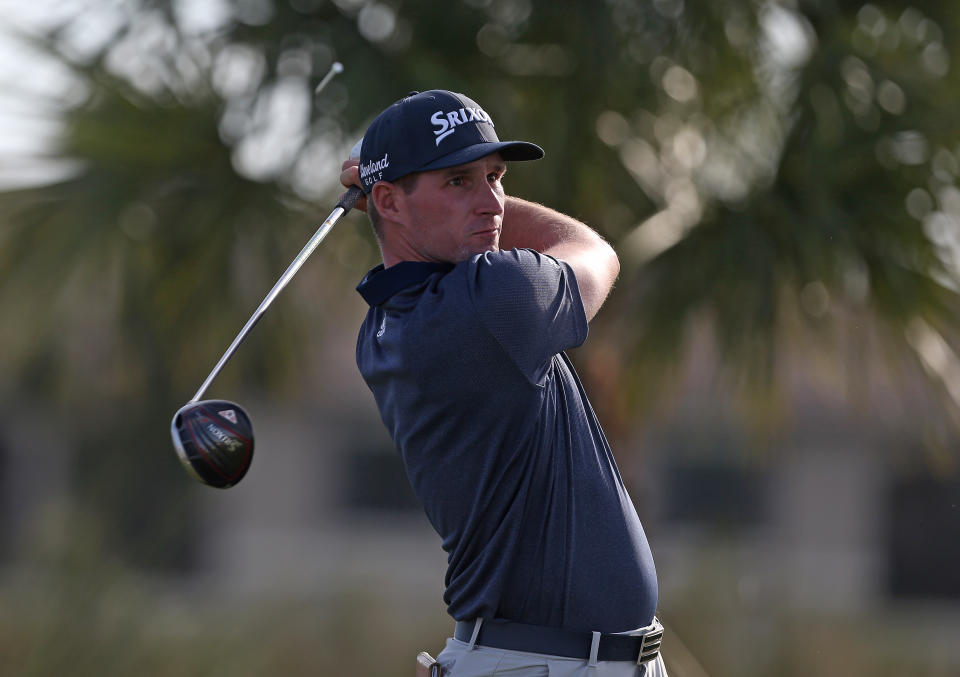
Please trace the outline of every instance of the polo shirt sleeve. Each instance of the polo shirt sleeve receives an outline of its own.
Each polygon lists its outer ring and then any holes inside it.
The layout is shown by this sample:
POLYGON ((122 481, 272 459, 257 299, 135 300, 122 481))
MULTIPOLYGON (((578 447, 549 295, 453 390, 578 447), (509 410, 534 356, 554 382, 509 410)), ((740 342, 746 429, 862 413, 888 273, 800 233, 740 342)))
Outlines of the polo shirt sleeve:
POLYGON ((473 258, 470 285, 474 307, 482 323, 526 376, 534 381, 539 381, 554 356, 567 349, 579 346, 587 339, 588 324, 573 269, 564 261, 527 249, 515 249, 509 251, 491 252, 473 258))

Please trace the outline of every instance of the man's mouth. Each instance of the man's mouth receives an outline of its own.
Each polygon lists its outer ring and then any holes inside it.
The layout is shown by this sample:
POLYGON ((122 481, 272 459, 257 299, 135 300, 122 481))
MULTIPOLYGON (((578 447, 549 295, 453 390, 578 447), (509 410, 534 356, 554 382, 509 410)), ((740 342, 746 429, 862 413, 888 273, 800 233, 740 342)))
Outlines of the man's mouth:
POLYGON ((474 231, 470 234, 471 237, 482 236, 491 236, 499 233, 500 228, 497 226, 492 226, 474 231))

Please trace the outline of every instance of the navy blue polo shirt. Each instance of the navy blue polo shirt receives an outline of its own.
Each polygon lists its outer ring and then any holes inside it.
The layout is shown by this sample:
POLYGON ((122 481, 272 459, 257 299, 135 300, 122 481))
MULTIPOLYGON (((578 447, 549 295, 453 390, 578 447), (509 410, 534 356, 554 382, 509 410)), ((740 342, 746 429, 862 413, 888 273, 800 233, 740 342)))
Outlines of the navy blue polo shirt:
POLYGON ((573 270, 566 263, 529 249, 480 254, 456 265, 412 262, 372 269, 357 288, 371 306, 359 333, 356 361, 405 464, 408 477, 449 557, 444 600, 453 619, 502 618, 525 623, 609 632, 628 631, 651 623, 657 603, 656 572, 645 534, 595 414, 564 350, 580 345, 587 337, 587 322, 573 270))

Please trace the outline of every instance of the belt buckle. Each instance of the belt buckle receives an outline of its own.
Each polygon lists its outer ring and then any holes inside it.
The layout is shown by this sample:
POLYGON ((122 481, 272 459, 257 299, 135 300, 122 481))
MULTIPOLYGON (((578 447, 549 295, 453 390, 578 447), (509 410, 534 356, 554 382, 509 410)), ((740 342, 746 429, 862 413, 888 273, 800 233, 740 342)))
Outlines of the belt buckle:
POLYGON ((637 661, 638 666, 655 659, 658 655, 662 640, 663 632, 663 627, 655 617, 652 629, 650 632, 642 636, 642 640, 641 647, 637 661))

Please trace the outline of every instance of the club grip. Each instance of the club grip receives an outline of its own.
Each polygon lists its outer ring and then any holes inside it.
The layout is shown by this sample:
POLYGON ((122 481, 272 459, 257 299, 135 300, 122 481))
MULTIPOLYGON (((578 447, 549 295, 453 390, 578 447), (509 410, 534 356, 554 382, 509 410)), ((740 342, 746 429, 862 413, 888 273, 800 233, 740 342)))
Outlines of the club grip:
POLYGON ((343 194, 337 204, 337 207, 340 207, 344 209, 344 213, 349 212, 363 195, 362 189, 356 186, 351 186, 346 193, 343 194))

